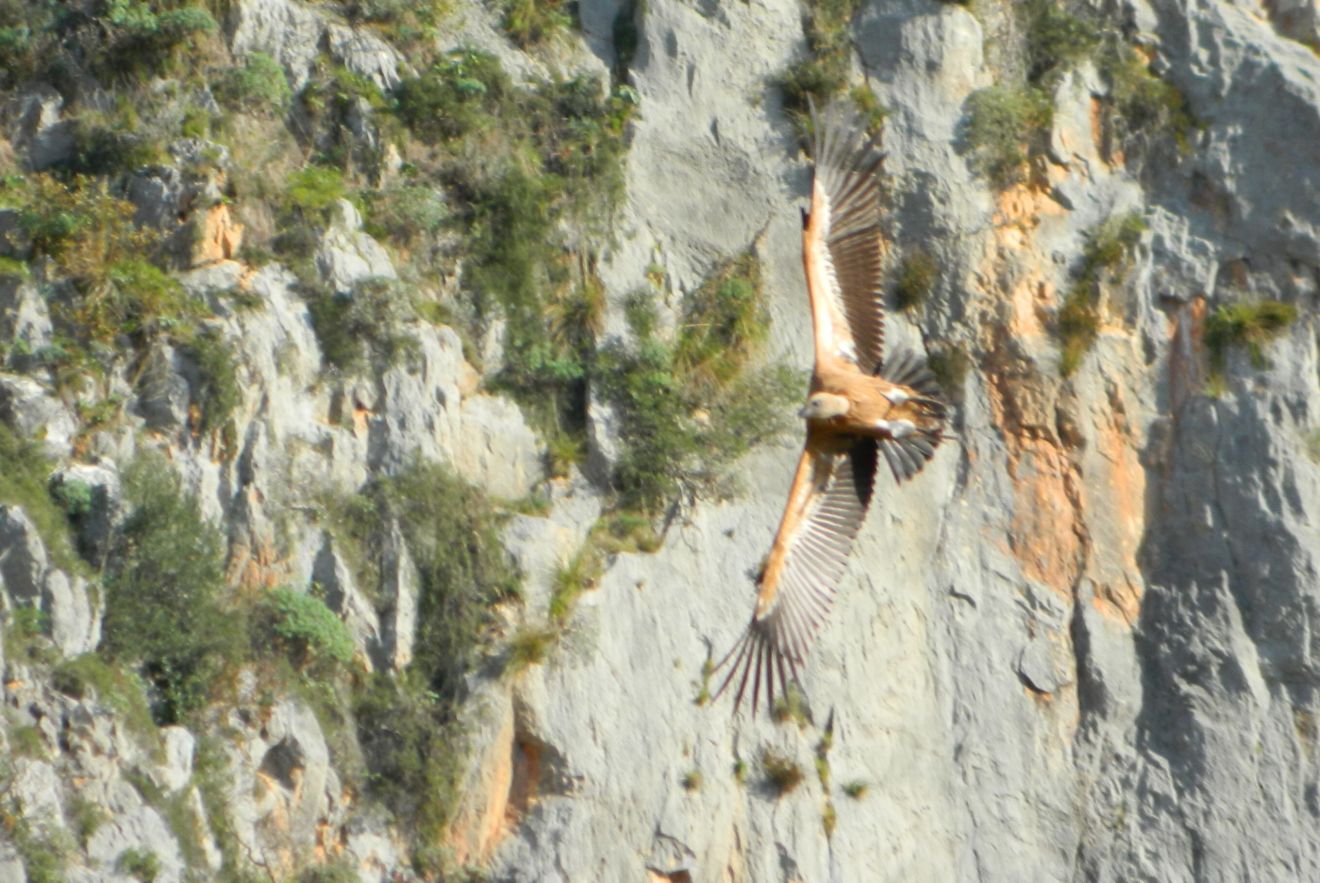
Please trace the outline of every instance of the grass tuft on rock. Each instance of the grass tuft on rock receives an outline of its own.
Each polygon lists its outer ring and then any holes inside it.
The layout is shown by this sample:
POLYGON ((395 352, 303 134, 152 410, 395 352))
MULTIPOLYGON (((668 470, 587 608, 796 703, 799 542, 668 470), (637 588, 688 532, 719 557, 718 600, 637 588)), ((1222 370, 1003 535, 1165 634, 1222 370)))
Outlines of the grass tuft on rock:
POLYGON ((933 257, 924 249, 916 248, 907 253, 902 260, 894 290, 895 304, 902 310, 912 310, 924 303, 932 292, 939 277, 939 266, 933 257))
POLYGON ((177 724, 207 701, 221 674, 243 657, 245 644, 243 622, 224 606, 224 543, 218 530, 203 519, 197 500, 185 493, 170 468, 154 455, 140 458, 124 471, 124 496, 129 513, 112 540, 104 577, 107 601, 101 649, 112 659, 137 664, 153 691, 153 714, 158 724, 177 724))
POLYGON ((84 573, 89 569, 75 551, 68 515, 52 492, 50 481, 52 465, 43 452, 39 442, 25 439, 5 424, 0 423, 0 503, 19 507, 34 524, 56 566, 77 573, 84 573))
POLYGON ((796 761, 770 748, 766 748, 762 752, 760 759, 761 767, 767 785, 778 798, 792 791, 804 781, 805 774, 802 768, 796 761))
POLYGON ((1004 189, 1027 180, 1030 173, 1029 161, 1039 155, 1052 121, 1053 109, 1049 93, 1038 87, 1026 85, 1018 87, 992 86, 974 92, 968 99, 968 117, 965 130, 965 142, 969 150, 972 169, 985 176, 998 189, 1004 189))
POLYGON ((724 494, 723 469, 758 442, 776 436, 787 428, 787 403, 797 392, 798 379, 789 371, 778 368, 747 370, 767 336, 768 324, 758 262, 750 252, 723 264, 684 303, 677 336, 672 344, 650 335, 642 337, 634 347, 612 346, 599 354, 597 371, 603 396, 622 415, 621 438, 624 449, 613 478, 623 509, 654 513, 679 500, 724 494))
POLYGON ((1269 364, 1264 352, 1265 344, 1277 337, 1296 321, 1298 313, 1296 306, 1275 300, 1262 300, 1257 302, 1220 305, 1206 318, 1204 340, 1209 356, 1212 375, 1222 376, 1230 348, 1245 347, 1254 368, 1265 369, 1269 364))
POLYGON ((1088 234, 1081 261, 1073 274, 1073 281, 1057 314, 1057 326, 1062 348, 1060 368, 1063 376, 1068 377, 1078 368, 1098 337, 1100 318, 1099 306, 1101 289, 1107 278, 1122 269, 1127 256, 1140 240, 1146 226, 1139 213, 1132 213, 1111 218, 1088 234))

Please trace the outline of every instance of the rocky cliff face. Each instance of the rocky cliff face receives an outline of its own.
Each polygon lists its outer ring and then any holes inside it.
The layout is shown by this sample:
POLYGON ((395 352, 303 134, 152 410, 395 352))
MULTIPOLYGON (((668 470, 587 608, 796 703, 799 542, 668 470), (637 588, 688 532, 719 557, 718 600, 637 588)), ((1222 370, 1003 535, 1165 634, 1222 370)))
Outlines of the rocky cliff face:
MULTIPOLYGON (((70 380, 53 351, 67 344, 61 291, 79 268, 43 246, 17 199, 3 215, 0 413, 12 438, 5 473, 35 462, 37 501, 0 482, 0 609, 6 622, 0 880, 488 878, 494 880, 1305 880, 1320 873, 1316 674, 1311 657, 1320 539, 1320 363, 1313 314, 1320 281, 1320 70, 1313 15, 1276 4, 1144 2, 1066 12, 1082 35, 1039 62, 1048 4, 860 2, 841 17, 845 77, 885 108, 891 266, 913 309, 889 311, 890 337, 936 356, 955 405, 955 436, 916 480, 896 488, 886 475, 804 679, 807 700, 773 721, 708 703, 708 670, 741 631, 797 452, 793 436, 765 442, 735 463, 738 496, 685 498, 654 516, 658 542, 607 542, 627 417, 591 382, 581 451, 564 467, 538 410, 498 380, 518 358, 518 306, 465 323, 470 275, 492 264, 454 220, 426 240, 391 236, 383 214, 363 220, 361 204, 430 187, 455 201, 452 172, 409 178, 436 153, 381 120, 408 117, 407 84, 429 63, 395 30, 350 5, 233 0, 205 33, 216 71, 260 57, 278 66, 286 91, 327 96, 276 115, 240 103, 227 124, 100 178, 164 238, 169 274, 205 312, 199 324, 233 354, 233 405, 221 426, 205 423, 215 376, 197 339, 157 334, 91 379, 70 380), (272 586, 315 598, 351 639, 351 664, 276 615, 269 643, 292 650, 280 663, 245 650, 186 714, 168 713, 171 683, 114 642, 115 593, 127 585, 135 498, 123 489, 133 461, 166 465, 225 543, 222 603, 261 623, 272 586), (500 542, 521 576, 520 598, 501 596, 459 685, 438 679, 436 599, 466 576, 438 564, 426 508, 388 481, 440 463, 493 499, 535 498, 499 519, 500 542), (279 202, 232 183, 246 160, 217 158, 230 137, 245 151, 278 129, 301 146, 265 163, 290 176, 320 150, 376 188, 353 203, 331 188, 305 247, 281 247, 279 202), (445 782, 374 764, 407 738, 403 712, 372 718, 370 685, 402 693, 420 670, 455 695, 419 754, 457 757, 445 782), (334 318, 374 354, 402 334, 404 357, 349 371, 318 316, 326 303, 371 304, 372 292, 444 306, 402 314, 388 334, 347 310, 334 318), (1053 112, 1007 137, 1019 155, 997 179, 976 111, 994 87, 1035 90, 1053 112), (452 791, 438 823, 397 794, 452 791), (244 235, 275 243, 273 261, 241 249, 244 235)), ((809 179, 786 102, 785 71, 826 54, 827 4, 582 0, 575 28, 534 40, 510 13, 465 4, 439 17, 428 40, 490 52, 519 85, 588 74, 630 90, 621 197, 602 236, 561 217, 572 254, 589 253, 603 298, 592 345, 640 336, 626 317, 641 290, 671 334, 712 269, 749 248, 758 257, 772 325, 762 360, 806 366, 810 346, 796 215, 809 179)), ((14 177, 86 167, 85 108, 114 111, 95 64, 74 74, 7 80, 5 161, 14 177)), ((196 86, 166 70, 136 94, 142 102, 196 86)), ((458 91, 493 88, 464 68, 458 91)), ((427 223, 411 202, 403 226, 427 223)))

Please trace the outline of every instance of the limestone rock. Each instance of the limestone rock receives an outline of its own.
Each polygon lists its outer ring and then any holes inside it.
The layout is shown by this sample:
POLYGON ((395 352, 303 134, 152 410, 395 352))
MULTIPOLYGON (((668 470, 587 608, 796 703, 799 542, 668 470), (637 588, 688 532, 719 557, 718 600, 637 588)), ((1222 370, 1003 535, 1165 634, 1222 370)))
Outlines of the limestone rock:
POLYGON ((113 870, 123 854, 130 849, 155 856, 159 869, 156 879, 163 883, 183 880, 184 861, 177 842, 167 823, 154 808, 146 804, 133 786, 121 778, 113 784, 106 796, 107 819, 93 832, 87 843, 87 855, 94 862, 98 862, 105 871, 113 870))
POLYGON ((369 235, 361 231, 362 219, 356 208, 345 199, 336 204, 334 220, 321 239, 316 258, 318 270, 335 292, 350 295, 356 283, 373 279, 397 279, 397 273, 384 247, 369 235))
POLYGON ((231 49, 237 57, 258 51, 270 55, 284 68, 294 92, 300 90, 306 83, 319 50, 325 23, 310 6, 291 0, 241 0, 232 5, 228 18, 231 49))
POLYGON ((17 149, 24 154, 29 167, 38 171, 66 161, 71 157, 75 146, 74 130, 71 122, 61 118, 64 100, 55 89, 45 84, 37 84, 8 102, 2 111, 7 136, 17 149))
POLYGON ((49 311, 36 286, 30 281, 17 276, 0 277, 0 338, 9 342, 9 361, 20 369, 33 363, 34 357, 51 344, 53 331, 49 311))
POLYGON ((77 419, 63 402, 51 395, 38 382, 26 377, 0 373, 0 418, 25 437, 40 439, 46 452, 52 457, 65 457, 71 451, 73 438, 79 429, 77 419))
POLYGON ((96 464, 74 463, 52 474, 52 487, 70 486, 70 493, 87 493, 87 509, 71 515, 81 548, 88 560, 99 561, 107 551, 112 529, 121 514, 121 487, 119 475, 112 460, 96 464))
POLYGON ((544 476, 544 458, 542 445, 525 421, 521 412, 513 402, 499 397, 476 395, 463 400, 460 416, 459 432, 455 441, 454 466, 461 475, 499 498, 516 499, 527 495, 544 476))
POLYGON ((8 599, 7 607, 16 603, 42 610, 47 616, 52 640, 62 655, 74 655, 93 649, 100 640, 100 611, 93 607, 86 580, 80 576, 71 576, 53 566, 37 528, 19 507, 0 505, 0 596, 8 599))

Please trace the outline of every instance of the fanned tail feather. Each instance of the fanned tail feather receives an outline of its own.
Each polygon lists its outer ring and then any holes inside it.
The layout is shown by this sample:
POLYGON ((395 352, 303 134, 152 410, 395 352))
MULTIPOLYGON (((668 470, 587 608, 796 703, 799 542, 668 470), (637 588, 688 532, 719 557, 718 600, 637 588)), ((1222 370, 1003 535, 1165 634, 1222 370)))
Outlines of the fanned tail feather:
POLYGON ((745 697, 750 681, 752 710, 753 717, 757 713, 763 684, 765 689, 768 708, 774 709, 776 692, 782 697, 787 696, 789 684, 794 683, 801 691, 801 684, 798 673, 799 661, 790 654, 776 650, 766 622, 754 618, 739 640, 715 667, 717 673, 729 664, 728 671, 712 699, 717 701, 736 680, 737 685, 734 691, 734 713, 738 711, 745 697))
POLYGON ((906 387, 916 393, 910 401, 920 406, 925 422, 918 426, 916 432, 903 438, 887 438, 880 441, 880 449, 886 460, 896 481, 900 483, 916 475, 933 456, 937 447, 944 438, 944 421, 946 409, 938 383, 925 358, 909 349, 895 349, 890 358, 876 368, 875 373, 894 384, 906 387))

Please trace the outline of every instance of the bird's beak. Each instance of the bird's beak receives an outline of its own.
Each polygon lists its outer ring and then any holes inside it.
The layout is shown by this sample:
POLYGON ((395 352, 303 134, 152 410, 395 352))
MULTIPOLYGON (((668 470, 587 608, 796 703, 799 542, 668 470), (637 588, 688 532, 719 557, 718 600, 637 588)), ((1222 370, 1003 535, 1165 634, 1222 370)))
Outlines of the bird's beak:
POLYGON ((797 412, 799 417, 803 419, 807 419, 808 415, 807 408, 808 407, 804 406, 797 412))

